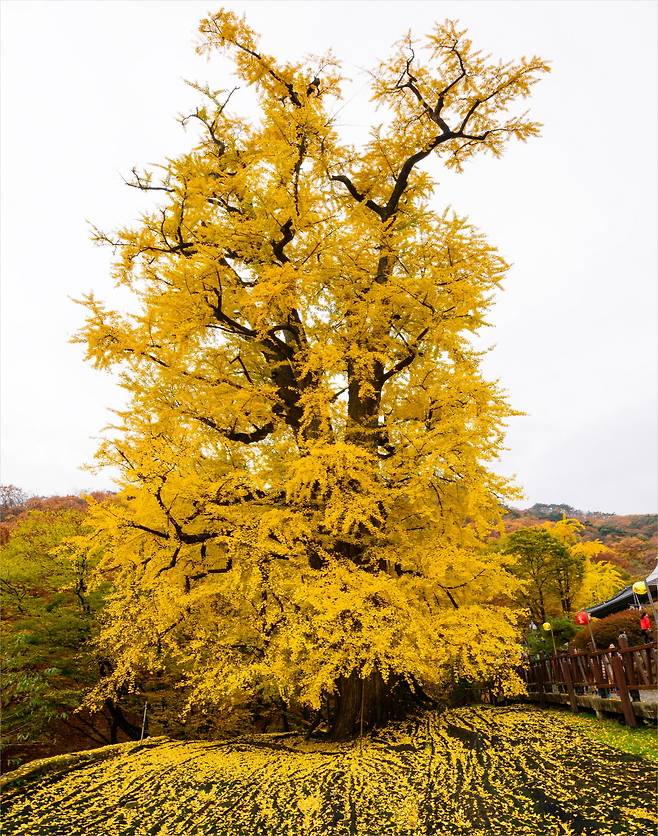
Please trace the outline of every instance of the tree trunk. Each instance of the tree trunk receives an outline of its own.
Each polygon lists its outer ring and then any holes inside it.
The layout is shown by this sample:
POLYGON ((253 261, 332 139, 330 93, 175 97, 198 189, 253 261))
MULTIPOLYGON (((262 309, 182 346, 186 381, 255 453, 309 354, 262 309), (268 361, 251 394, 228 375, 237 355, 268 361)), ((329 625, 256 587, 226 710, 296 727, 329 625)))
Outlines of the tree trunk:
POLYGON ((396 679, 385 680, 377 670, 364 679, 360 677, 357 672, 353 672, 347 677, 342 676, 338 679, 335 709, 331 718, 330 737, 335 740, 351 739, 377 726, 381 726, 394 717, 402 716, 412 701, 416 702, 408 686, 396 679))
POLYGON ((105 701, 105 706, 111 719, 111 734, 114 738, 112 742, 116 742, 117 729, 120 729, 130 740, 139 740, 141 735, 141 727, 137 726, 128 720, 123 713, 122 709, 112 699, 108 698, 105 701))
MULTIPOLYGON (((330 712, 330 737, 335 740, 352 738, 377 726, 381 726, 394 716, 399 716, 409 704, 411 692, 408 686, 396 676, 385 681, 380 672, 376 670, 363 679, 356 671, 338 678, 334 712, 330 712)), ((380 424, 381 395, 386 378, 382 359, 373 359, 370 369, 365 372, 349 355, 347 359, 348 397, 348 421, 345 441, 376 455, 379 447, 390 447, 384 426, 380 424), (364 382, 368 385, 364 394, 364 382)), ((385 284, 392 269, 393 260, 386 251, 386 242, 382 241, 374 281, 378 284, 385 284)), ((336 541, 334 547, 341 552, 357 566, 361 564, 364 550, 363 543, 347 544, 336 541)), ((373 349, 367 336, 360 348, 373 354, 373 349)), ((390 322, 384 328, 385 332, 390 329, 390 322)), ((362 567, 365 571, 369 571, 368 567, 362 567)))

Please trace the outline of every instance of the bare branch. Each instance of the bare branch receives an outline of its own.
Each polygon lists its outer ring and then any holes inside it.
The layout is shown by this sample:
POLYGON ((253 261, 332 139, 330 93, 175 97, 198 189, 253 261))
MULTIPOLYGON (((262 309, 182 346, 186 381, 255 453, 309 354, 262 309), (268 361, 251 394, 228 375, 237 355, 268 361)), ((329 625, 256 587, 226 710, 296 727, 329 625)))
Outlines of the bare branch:
POLYGON ((143 191, 161 191, 169 193, 174 193, 175 189, 169 186, 168 184, 156 186, 151 186, 151 179, 149 174, 140 175, 135 166, 131 170, 134 177, 134 181, 130 181, 123 177, 122 178, 125 184, 130 187, 139 189, 143 191))

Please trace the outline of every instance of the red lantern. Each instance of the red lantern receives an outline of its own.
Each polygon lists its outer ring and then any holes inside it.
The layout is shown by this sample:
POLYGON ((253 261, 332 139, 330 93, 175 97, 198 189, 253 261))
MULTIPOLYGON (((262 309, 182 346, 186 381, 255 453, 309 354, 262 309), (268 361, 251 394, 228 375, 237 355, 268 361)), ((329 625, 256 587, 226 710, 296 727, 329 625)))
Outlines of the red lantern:
POLYGON ((590 617, 588 613, 584 611, 579 611, 575 616, 575 622, 580 625, 584 625, 588 623, 590 619, 590 617))

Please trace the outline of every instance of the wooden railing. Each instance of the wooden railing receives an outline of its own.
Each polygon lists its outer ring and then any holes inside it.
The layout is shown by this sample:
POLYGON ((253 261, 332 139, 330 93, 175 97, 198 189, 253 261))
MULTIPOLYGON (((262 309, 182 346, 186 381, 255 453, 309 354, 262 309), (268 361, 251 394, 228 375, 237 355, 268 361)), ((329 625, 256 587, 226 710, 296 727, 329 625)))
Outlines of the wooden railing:
POLYGON ((629 647, 626 639, 620 637, 618 647, 592 651, 572 651, 550 656, 541 654, 528 660, 527 666, 522 671, 529 693, 540 696, 556 692, 567 694, 572 710, 577 711, 580 695, 595 695, 606 698, 619 698, 626 723, 635 726, 636 721, 632 703, 640 700, 640 691, 651 691, 657 689, 657 646, 655 642, 629 647))

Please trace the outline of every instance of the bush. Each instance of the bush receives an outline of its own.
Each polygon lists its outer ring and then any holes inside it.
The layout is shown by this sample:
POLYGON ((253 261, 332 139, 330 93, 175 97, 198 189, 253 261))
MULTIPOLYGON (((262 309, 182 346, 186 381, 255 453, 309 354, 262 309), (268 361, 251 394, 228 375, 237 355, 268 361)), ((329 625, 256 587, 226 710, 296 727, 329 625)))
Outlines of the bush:
MULTIPOLYGON (((577 632, 578 628, 570 618, 566 616, 559 616, 549 619, 552 626, 552 630, 555 641, 555 645, 559 652, 572 639, 577 632)), ((526 636, 526 641, 530 654, 533 655, 543 652, 550 655, 554 652, 553 638, 551 637, 551 633, 545 632, 539 624, 538 629, 529 631, 526 636)))
MULTIPOLYGON (((594 619, 591 623, 592 630, 598 649, 606 648, 612 643, 617 644, 619 634, 625 631, 630 645, 644 644, 646 640, 639 626, 641 614, 638 610, 625 610, 600 619, 594 619)), ((579 650, 585 650, 591 642, 589 628, 583 627, 571 642, 572 646, 579 650)), ((655 624, 653 615, 650 611, 646 610, 650 616, 652 628, 655 637, 655 624)))

